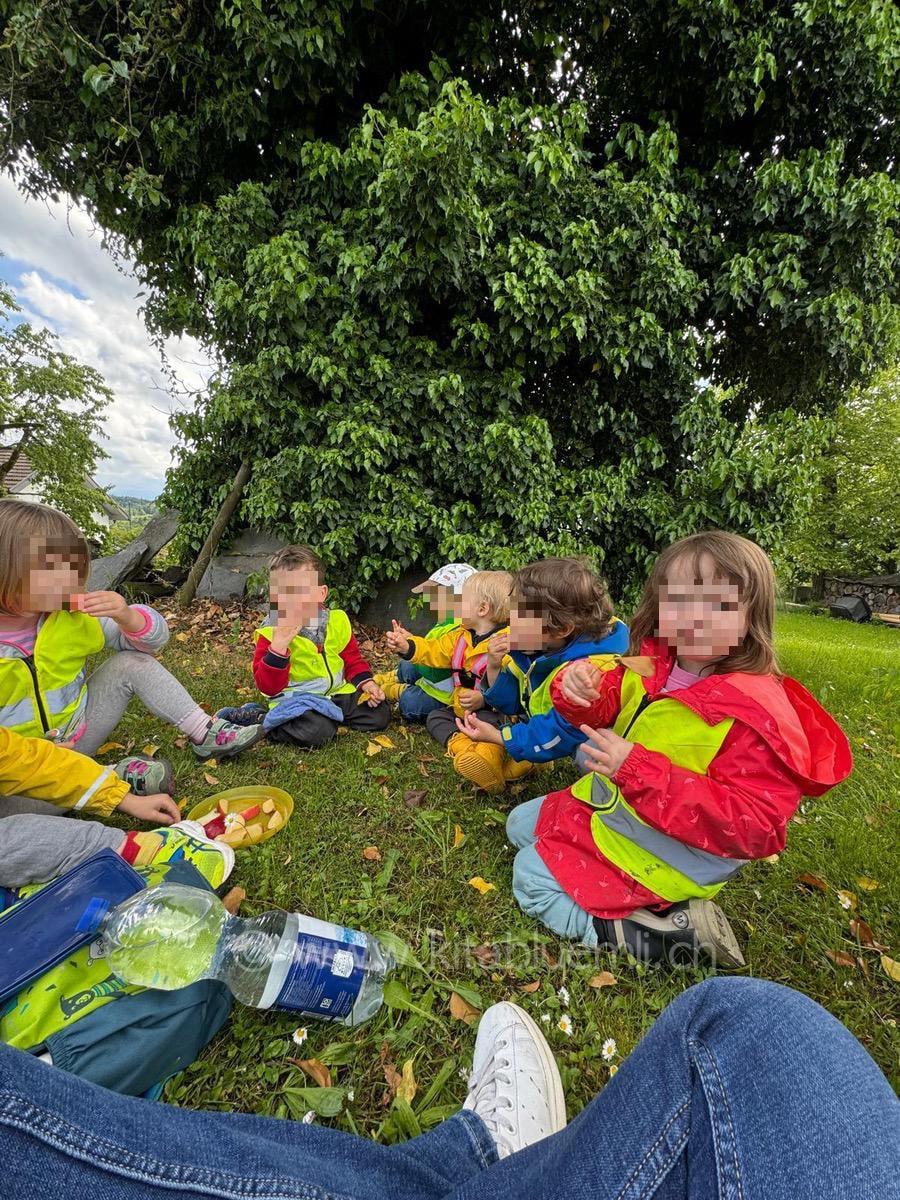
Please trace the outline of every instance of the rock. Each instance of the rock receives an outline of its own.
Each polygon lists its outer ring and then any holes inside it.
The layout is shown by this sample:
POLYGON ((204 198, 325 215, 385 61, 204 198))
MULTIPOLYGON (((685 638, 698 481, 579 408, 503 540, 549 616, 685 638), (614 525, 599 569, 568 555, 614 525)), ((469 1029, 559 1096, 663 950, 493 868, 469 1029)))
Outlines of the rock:
POLYGON ((157 553, 174 538, 178 527, 179 513, 175 510, 169 510, 150 521, 132 543, 114 555, 93 561, 87 585, 87 591, 115 590, 119 584, 140 569, 149 565, 157 553))
POLYGON ((246 595, 248 578, 254 574, 266 571, 270 560, 275 553, 288 543, 257 530, 245 530, 232 541, 227 553, 213 559, 202 578, 197 593, 198 597, 212 599, 219 603, 226 603, 235 597, 242 598, 246 595))
POLYGON ((185 582, 189 573, 189 569, 178 565, 173 565, 165 568, 160 574, 160 577, 169 584, 174 587, 178 587, 185 582))
POLYGON ((361 623, 386 630, 391 628, 391 620, 396 619, 414 634, 423 635, 435 624, 436 619, 426 607, 411 617, 408 601, 415 599, 410 590, 427 578, 430 572, 426 569, 421 568, 406 572, 396 581, 389 581, 382 584, 375 595, 364 602, 356 615, 361 623))

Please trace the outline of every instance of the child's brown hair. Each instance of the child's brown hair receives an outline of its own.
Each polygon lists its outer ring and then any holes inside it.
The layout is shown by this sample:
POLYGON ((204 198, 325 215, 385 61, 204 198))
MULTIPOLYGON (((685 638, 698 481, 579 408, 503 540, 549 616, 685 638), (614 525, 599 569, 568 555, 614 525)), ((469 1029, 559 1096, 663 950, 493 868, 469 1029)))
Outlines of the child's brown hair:
POLYGON ((86 540, 78 527, 68 516, 50 506, 3 498, 0 502, 0 611, 8 615, 19 616, 25 611, 25 598, 28 592, 30 569, 44 567, 49 556, 58 554, 77 566, 80 585, 85 586, 90 568, 90 552, 86 540))
POLYGON ((306 568, 313 568, 316 572, 319 583, 322 583, 324 576, 324 563, 320 556, 308 546, 300 544, 293 544, 283 548, 274 555, 269 564, 270 573, 277 571, 288 571, 306 568))
POLYGON ((707 554, 713 561, 717 579, 726 579, 737 586, 747 613, 747 631, 740 645, 716 663, 714 673, 743 672, 758 674, 780 674, 773 643, 776 588, 774 569, 766 553, 754 542, 741 536, 721 530, 710 530, 691 535, 673 543, 659 555, 646 582, 641 600, 630 623, 631 651, 637 654, 644 639, 658 636, 659 590, 667 580, 669 570, 678 561, 690 557, 695 579, 701 582, 700 561, 707 554))
POLYGON ((559 631, 571 630, 570 636, 590 634, 601 640, 609 633, 613 622, 613 606, 605 582, 586 558, 561 557, 544 559, 521 568, 513 574, 513 602, 517 610, 527 610, 528 614, 540 617, 548 634, 552 636, 559 631))

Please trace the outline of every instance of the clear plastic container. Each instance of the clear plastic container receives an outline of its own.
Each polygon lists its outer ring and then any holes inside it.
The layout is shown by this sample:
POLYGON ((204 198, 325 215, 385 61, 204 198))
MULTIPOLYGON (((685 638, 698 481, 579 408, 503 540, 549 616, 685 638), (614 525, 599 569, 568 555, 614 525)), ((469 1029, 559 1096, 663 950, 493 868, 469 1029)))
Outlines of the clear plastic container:
POLYGON ((207 977, 223 981, 241 1003, 264 1009, 273 1008, 356 1026, 369 1018, 381 1007, 385 977, 395 964, 391 954, 372 936, 300 914, 275 910, 249 920, 229 915, 215 893, 176 884, 163 884, 141 891, 114 909, 101 925, 102 948, 112 971, 127 983, 165 990, 180 988, 207 977))

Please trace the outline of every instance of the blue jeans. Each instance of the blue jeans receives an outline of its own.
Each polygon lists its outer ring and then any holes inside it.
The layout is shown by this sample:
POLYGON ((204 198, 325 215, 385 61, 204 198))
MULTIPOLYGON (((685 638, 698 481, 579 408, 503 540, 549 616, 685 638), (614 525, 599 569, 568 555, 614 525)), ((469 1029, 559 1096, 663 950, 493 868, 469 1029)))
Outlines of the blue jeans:
POLYGON ((895 1196, 900 1170, 900 1105, 883 1075, 851 1033, 809 998, 778 985, 746 978, 713 978, 686 991, 672 1003, 602 1091, 565 1130, 498 1163, 487 1129, 472 1113, 462 1112, 419 1138, 390 1148, 325 1127, 245 1115, 197 1112, 116 1095, 0 1044, 0 1196, 28 1200, 66 1195, 101 1200, 185 1200, 189 1197, 342 1200, 650 1200, 873 1200, 895 1196))
MULTIPOLYGON (((398 711, 403 718, 412 723, 423 723, 430 712, 445 706, 418 686, 408 686, 401 695, 398 704, 398 711)), ((416 665, 405 660, 400 660, 397 670, 398 682, 414 685, 421 676, 420 670, 416 665)))
POLYGON ((514 807, 508 816, 506 826, 507 839, 519 849, 513 861, 513 894, 521 909, 561 937, 595 947, 599 943, 593 916, 574 901, 563 889, 535 849, 535 826, 545 797, 541 796, 514 807))

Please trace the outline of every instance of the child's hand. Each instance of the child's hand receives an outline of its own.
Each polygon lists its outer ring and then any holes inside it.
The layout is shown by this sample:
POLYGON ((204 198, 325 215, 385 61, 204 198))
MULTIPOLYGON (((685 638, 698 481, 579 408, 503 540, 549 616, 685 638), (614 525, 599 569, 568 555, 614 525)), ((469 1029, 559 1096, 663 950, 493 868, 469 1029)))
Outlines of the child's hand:
POLYGON ((372 680, 368 680, 359 686, 358 690, 366 695, 365 703, 371 707, 375 707, 385 700, 385 692, 372 680))
POLYGON ((465 734, 475 741, 482 742, 492 742, 502 746, 503 742, 502 736, 499 730, 489 723, 478 718, 470 711, 464 719, 456 718, 456 724, 459 731, 465 734))
POLYGON ((485 706, 486 702, 482 693, 478 690, 461 688, 458 693, 458 699, 460 706, 466 713, 470 713, 485 706))
POLYGON ((386 640, 390 649, 402 656, 404 656, 409 653, 410 637, 409 631, 404 628, 398 621, 392 619, 392 629, 386 633, 386 640))
POLYGON ((586 659, 580 659, 572 663, 566 670, 561 679, 561 689, 566 699, 571 703, 580 707, 587 707, 599 696, 602 677, 602 673, 586 659))
POLYGON ((291 617, 284 618, 278 616, 270 645, 272 650, 283 657, 288 655, 290 645, 303 626, 291 617))
POLYGON ((634 745, 610 729, 596 730, 585 724, 580 727, 582 732, 587 736, 588 740, 581 748, 584 759, 591 770, 611 779, 622 766, 629 755, 634 745))
POLYGON ((116 810, 155 825, 169 825, 180 820, 182 815, 178 806, 170 796, 164 793, 148 795, 141 797, 129 792, 118 805, 116 810))
POLYGON ((488 664, 496 668, 501 668, 503 659, 509 652, 509 632, 494 634, 489 641, 487 655, 488 664))
POLYGON ((118 622, 131 613, 129 607, 124 597, 113 591, 97 591, 70 597, 70 608, 97 617, 110 617, 118 622))

